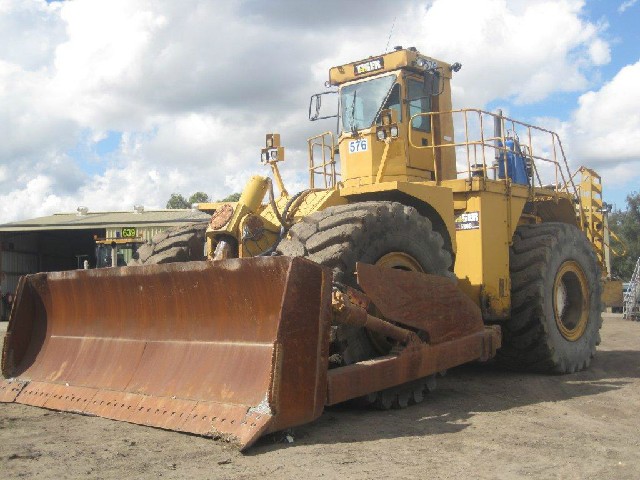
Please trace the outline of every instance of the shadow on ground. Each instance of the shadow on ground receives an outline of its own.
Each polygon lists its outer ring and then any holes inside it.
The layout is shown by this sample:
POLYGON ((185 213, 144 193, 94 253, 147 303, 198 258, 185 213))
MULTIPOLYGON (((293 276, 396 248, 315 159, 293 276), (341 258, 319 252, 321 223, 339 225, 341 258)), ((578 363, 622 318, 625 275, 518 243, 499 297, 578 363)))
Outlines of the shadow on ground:
MULTIPOLYGON (((635 378, 640 378, 640 351, 628 350, 599 351, 588 370, 571 375, 540 375, 505 371, 494 365, 471 364, 455 368, 444 377, 438 379, 438 389, 428 396, 423 403, 400 410, 383 411, 359 408, 343 405, 326 409, 324 414, 316 422, 296 428, 293 432, 295 439, 294 445, 348 443, 396 437, 437 435, 462 431, 470 425, 469 421, 475 414, 483 412, 501 412, 520 407, 547 402, 556 402, 581 397, 586 397, 623 388, 635 378), (370 428, 372 423, 376 425, 375 429, 370 428)), ((254 455, 286 446, 282 443, 283 433, 263 437, 247 454, 254 455)))

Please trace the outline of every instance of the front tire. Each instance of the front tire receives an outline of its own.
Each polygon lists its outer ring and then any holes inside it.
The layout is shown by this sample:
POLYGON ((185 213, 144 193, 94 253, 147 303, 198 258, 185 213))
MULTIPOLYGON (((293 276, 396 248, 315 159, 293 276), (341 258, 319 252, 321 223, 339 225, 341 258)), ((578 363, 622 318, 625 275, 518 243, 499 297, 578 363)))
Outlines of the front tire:
POLYGON ((600 298, 601 292, 599 265, 591 245, 583 233, 574 226, 561 223, 519 226, 516 231, 510 253, 510 264, 512 288, 512 318, 503 325, 503 346, 498 352, 498 360, 508 368, 531 371, 558 373, 572 373, 588 367, 600 340, 599 331, 602 323, 600 298))
MULTIPOLYGON (((452 261, 450 253, 443 248, 443 240, 440 234, 434 231, 430 221, 418 213, 416 209, 394 202, 363 202, 333 207, 309 215, 290 229, 288 236, 276 247, 279 254, 290 256, 302 256, 322 265, 332 268, 335 282, 357 288, 355 272, 356 262, 382 265, 391 268, 420 271, 455 278, 450 269, 452 261)), ((331 348, 333 366, 345 365, 387 354, 392 345, 384 339, 363 329, 338 325, 333 328, 331 348)), ((379 392, 362 399, 366 403, 385 409, 393 407, 397 408, 422 401, 425 393, 433 389, 435 378, 431 378, 379 392)))

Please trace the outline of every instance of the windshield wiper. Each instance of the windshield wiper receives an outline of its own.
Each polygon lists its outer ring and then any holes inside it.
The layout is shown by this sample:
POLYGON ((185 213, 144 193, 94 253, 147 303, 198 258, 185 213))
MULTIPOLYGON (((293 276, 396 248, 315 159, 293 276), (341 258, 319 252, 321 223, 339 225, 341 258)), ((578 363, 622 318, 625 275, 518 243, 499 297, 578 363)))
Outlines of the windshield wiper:
POLYGON ((353 98, 351 106, 351 116, 349 124, 349 128, 354 135, 357 131, 357 127, 355 118, 356 98, 357 94, 357 90, 354 90, 353 98))
POLYGON ((375 115, 371 124, 371 126, 375 125, 381 113, 381 112, 386 104, 395 86, 395 83, 392 83, 392 84, 385 96, 384 99, 381 103, 375 115))

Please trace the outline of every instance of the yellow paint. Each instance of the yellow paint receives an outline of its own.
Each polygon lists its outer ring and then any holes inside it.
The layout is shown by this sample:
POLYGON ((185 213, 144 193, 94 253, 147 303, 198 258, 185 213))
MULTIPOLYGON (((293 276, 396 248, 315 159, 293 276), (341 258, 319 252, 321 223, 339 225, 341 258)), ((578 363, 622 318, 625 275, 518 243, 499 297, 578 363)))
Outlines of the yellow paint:
POLYGON ((376 183, 380 183, 382 179, 385 172, 386 161, 388 157, 389 146, 391 142, 390 138, 386 139, 381 161, 378 170, 376 177, 376 183))
POLYGON ((602 296, 601 299, 604 306, 608 307, 612 307, 623 308, 623 282, 620 280, 609 280, 605 279, 603 282, 602 296))
POLYGON ((480 305, 485 318, 499 319, 508 317, 510 313, 510 295, 509 248, 523 208, 528 197, 528 189, 523 186, 509 185, 502 181, 491 180, 480 177, 475 177, 470 180, 460 179, 441 183, 453 190, 456 217, 477 212, 479 217, 479 228, 456 231, 457 252, 454 272, 459 279, 458 286, 480 305))
MULTIPOLYGON (((393 111, 395 124, 397 118, 398 137, 394 139, 377 140, 375 126, 354 133, 349 131, 341 132, 338 142, 342 172, 342 184, 347 187, 362 186, 386 181, 417 182, 435 180, 437 171, 439 180, 456 178, 455 152, 452 148, 444 150, 424 147, 442 143, 453 137, 453 121, 451 115, 444 114, 431 118, 431 132, 419 131, 410 127, 410 110, 407 101, 409 81, 422 82, 422 76, 418 70, 402 70, 397 72, 397 83, 400 87, 400 112, 393 111), (350 141, 366 140, 368 147, 366 151, 351 152, 350 141), (411 141, 408 140, 411 130, 411 141)), ((451 73, 447 64, 440 64, 447 67, 442 70, 443 92, 439 95, 430 97, 431 107, 436 109, 443 108, 451 109, 450 88, 451 73)), ((403 51, 411 58, 415 58, 414 52, 403 51)), ((388 55, 394 59, 398 57, 398 51, 388 55)), ((389 62, 385 61, 385 65, 396 65, 395 61, 389 62)))
POLYGON ((558 329, 564 338, 570 341, 575 341, 581 338, 587 325, 589 316, 590 294, 586 277, 579 263, 571 260, 563 263, 556 274, 553 287, 552 298, 555 315, 554 315, 558 329), (575 299, 571 304, 567 302, 567 297, 575 299))
POLYGON ((397 70, 403 68, 409 68, 418 69, 417 62, 419 58, 427 61, 434 62, 443 71, 446 78, 451 78, 450 65, 446 63, 407 49, 396 51, 393 52, 331 68, 329 72, 329 81, 332 85, 337 86, 347 82, 363 79, 383 73, 397 70), (355 74, 355 66, 381 57, 383 61, 383 68, 373 70, 369 73, 355 74))
MULTIPOLYGON (((382 111, 378 123, 355 132, 325 133, 309 139, 311 188, 294 206, 287 221, 294 223, 315 212, 337 205, 372 200, 390 200, 413 206, 451 240, 448 245, 455 259, 454 271, 460 288, 481 307, 485 320, 501 320, 509 317, 511 307, 509 261, 509 247, 518 224, 554 221, 576 224, 576 210, 568 188, 516 185, 508 179, 492 180, 488 177, 493 154, 481 168, 469 165, 467 178, 456 178, 456 147, 475 149, 479 142, 454 140, 450 65, 409 50, 401 50, 332 68, 329 75, 331 85, 341 87, 352 82, 368 81, 377 76, 395 75, 400 91, 400 103, 382 111), (419 129, 411 127, 412 115, 407 94, 410 82, 422 79, 425 71, 418 61, 432 62, 442 77, 442 91, 430 100, 430 110, 419 116, 429 118, 430 128, 419 129), (314 177, 323 174, 327 189, 315 189, 314 177), (336 175, 334 158, 336 147, 339 153, 340 173, 336 175), (350 149, 352 142, 366 142, 366 148, 350 149), (397 139, 388 134, 391 124, 398 129, 397 139), (385 138, 381 141, 376 134, 377 129, 385 129, 385 138), (461 218, 459 224, 467 229, 456 229, 456 218, 461 218)), ((238 239, 240 256, 251 256, 267 250, 278 241, 281 225, 266 199, 267 185, 265 178, 255 177, 249 183, 235 209, 232 219, 223 229, 207 234, 209 252, 214 248, 216 235, 230 235, 238 239), (264 232, 260 238, 243 242, 243 233, 250 221, 249 215, 260 215, 264 232)), ((273 172, 282 194, 275 202, 281 215, 291 198, 283 187, 278 171, 273 172)), ((594 224, 600 221, 597 198, 589 211, 594 224)), ((272 144, 267 141, 267 148, 280 148, 278 134, 271 134, 272 144)), ((477 110, 455 111, 464 115, 468 113, 495 115, 477 110)), ((391 259, 396 262, 403 252, 391 252, 391 259)), ((596 182, 590 181, 590 192, 597 192, 596 182)), ((592 241, 597 250, 599 244, 593 236, 592 241)), ((556 140, 557 135, 544 129, 556 140)), ((462 139, 467 136, 466 124, 462 139)))
POLYGON ((581 209, 583 214, 583 219, 582 226, 585 233, 594 247, 602 273, 605 277, 609 275, 605 250, 610 247, 605 243, 605 222, 603 210, 604 204, 602 197, 602 189, 601 178, 597 173, 590 169, 585 167, 581 167, 578 171, 580 173, 579 196, 581 209))
POLYGON ((239 240, 241 236, 240 226, 246 219, 249 214, 256 213, 263 209, 262 202, 268 190, 269 183, 269 179, 261 176, 252 176, 247 183, 237 203, 230 203, 234 208, 233 214, 228 222, 219 229, 215 230, 209 225, 206 234, 206 251, 207 257, 212 258, 215 248, 217 242, 216 238, 222 235, 230 236, 239 240))
POLYGON ((394 200, 406 204, 416 204, 416 208, 420 211, 420 205, 427 205, 437 212, 442 219, 452 243, 453 252, 456 252, 456 239, 454 223, 452 189, 436 185, 435 182, 408 182, 388 181, 383 183, 367 185, 361 187, 341 188, 339 192, 341 197, 345 198, 350 203, 360 201, 364 195, 366 199, 377 198, 389 198, 389 194, 397 193, 394 200))

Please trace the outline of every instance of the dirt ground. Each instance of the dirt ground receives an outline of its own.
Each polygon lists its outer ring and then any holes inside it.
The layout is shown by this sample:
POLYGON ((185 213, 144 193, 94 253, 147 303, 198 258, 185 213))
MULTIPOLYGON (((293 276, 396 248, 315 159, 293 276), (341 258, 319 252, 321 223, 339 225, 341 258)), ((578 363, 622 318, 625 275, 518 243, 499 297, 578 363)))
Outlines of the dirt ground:
MULTIPOLYGON (((292 443, 284 443, 282 435, 265 437, 245 455, 221 443, 203 438, 98 418, 56 412, 14 404, 0 404, 0 478, 97 478, 112 479, 162 477, 171 479, 294 478, 361 479, 378 478, 481 478, 492 479, 527 478, 600 478, 640 479, 640 323, 623 320, 618 316, 606 315, 602 333, 602 343, 589 371, 563 376, 527 375, 505 372, 491 366, 470 365, 454 369, 438 382, 438 389, 421 405, 388 412, 339 408, 327 410, 317 422, 294 430, 292 443)), ((1 324, 0 337, 7 325, 1 324)))

